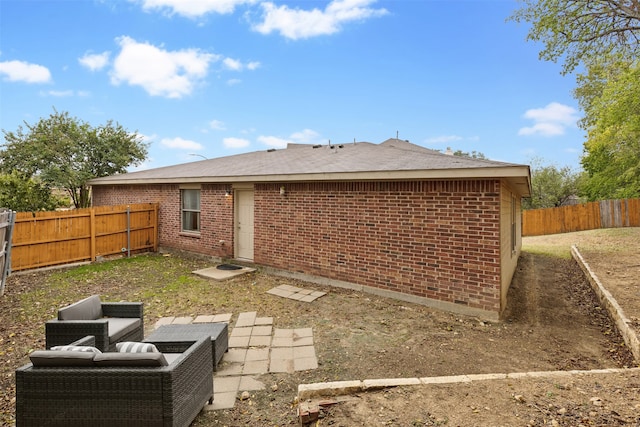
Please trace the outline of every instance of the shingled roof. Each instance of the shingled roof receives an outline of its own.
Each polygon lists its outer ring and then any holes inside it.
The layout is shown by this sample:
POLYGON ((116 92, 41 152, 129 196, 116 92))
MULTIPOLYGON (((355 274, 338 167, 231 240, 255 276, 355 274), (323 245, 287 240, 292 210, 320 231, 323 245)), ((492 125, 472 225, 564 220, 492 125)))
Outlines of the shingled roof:
POLYGON ((316 181, 437 179, 502 178, 508 179, 524 197, 530 194, 530 172, 528 166, 445 154, 398 139, 390 139, 380 144, 366 142, 326 145, 291 144, 285 149, 259 151, 116 175, 90 180, 91 186, 106 185, 168 183, 188 183, 316 181))

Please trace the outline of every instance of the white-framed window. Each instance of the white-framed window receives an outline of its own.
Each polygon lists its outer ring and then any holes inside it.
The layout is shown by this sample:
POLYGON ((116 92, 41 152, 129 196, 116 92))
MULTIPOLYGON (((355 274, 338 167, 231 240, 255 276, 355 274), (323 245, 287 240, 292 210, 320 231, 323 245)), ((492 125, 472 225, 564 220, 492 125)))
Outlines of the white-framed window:
POLYGON ((200 233, 200 189, 181 189, 181 228, 183 232, 200 233))

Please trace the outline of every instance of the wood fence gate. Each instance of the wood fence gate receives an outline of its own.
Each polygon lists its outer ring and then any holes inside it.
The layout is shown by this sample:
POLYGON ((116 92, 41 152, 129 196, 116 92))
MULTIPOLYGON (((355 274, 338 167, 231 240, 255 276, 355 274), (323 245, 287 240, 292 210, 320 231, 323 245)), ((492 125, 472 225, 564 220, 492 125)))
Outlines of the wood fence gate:
POLYGON ((15 217, 15 212, 5 209, 0 209, 0 296, 4 295, 5 283, 11 271, 11 262, 12 234, 15 217))

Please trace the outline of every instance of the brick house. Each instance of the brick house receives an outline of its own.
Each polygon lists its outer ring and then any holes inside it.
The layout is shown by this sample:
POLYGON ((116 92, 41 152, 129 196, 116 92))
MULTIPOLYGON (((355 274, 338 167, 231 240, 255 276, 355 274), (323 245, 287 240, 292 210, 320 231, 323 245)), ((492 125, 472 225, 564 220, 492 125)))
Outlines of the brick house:
POLYGON ((363 142, 335 145, 291 145, 284 149, 253 152, 95 179, 91 181, 94 205, 158 202, 160 206, 159 235, 160 246, 206 254, 217 258, 249 261, 272 271, 333 285, 358 289, 456 312, 497 319, 505 306, 507 291, 515 270, 521 246, 521 198, 530 195, 530 172, 528 166, 448 155, 396 139, 390 139, 380 144, 363 142))

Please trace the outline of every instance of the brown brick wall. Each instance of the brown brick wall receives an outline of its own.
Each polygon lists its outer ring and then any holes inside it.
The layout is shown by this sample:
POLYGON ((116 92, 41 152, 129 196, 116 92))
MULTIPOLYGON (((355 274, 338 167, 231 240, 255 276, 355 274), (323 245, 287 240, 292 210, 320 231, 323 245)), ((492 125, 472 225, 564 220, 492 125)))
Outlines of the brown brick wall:
MULTIPOLYGON (((459 181, 304 183, 284 183, 286 195, 280 195, 280 184, 255 184, 255 216, 254 261, 258 264, 439 300, 494 312, 500 311, 500 180, 472 181, 459 181)), ((202 229, 198 238, 180 233, 180 194, 178 185, 146 185, 142 186, 101 186, 94 189, 94 205, 152 202, 160 202, 160 245, 223 257, 233 257, 233 200, 224 194, 227 185, 203 185, 201 205, 202 229)))
POLYGON ((220 184, 201 185, 201 229, 199 234, 181 233, 180 196, 180 185, 135 185, 101 186, 93 188, 93 206, 135 203, 159 203, 159 242, 160 246, 168 247, 222 257, 233 257, 233 202, 232 197, 226 196, 225 192, 228 186, 220 184))
POLYGON ((281 197, 278 184, 257 184, 255 194, 255 261, 260 264, 449 302, 495 312, 500 310, 500 237, 499 220, 500 181, 367 182, 345 183, 301 183, 285 184, 286 194, 281 197))

